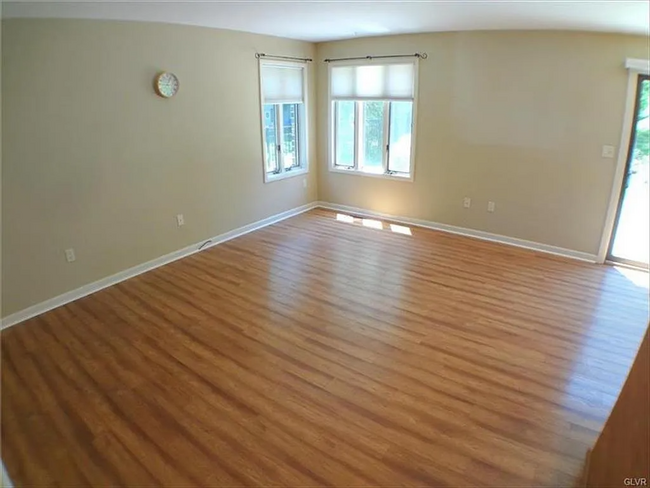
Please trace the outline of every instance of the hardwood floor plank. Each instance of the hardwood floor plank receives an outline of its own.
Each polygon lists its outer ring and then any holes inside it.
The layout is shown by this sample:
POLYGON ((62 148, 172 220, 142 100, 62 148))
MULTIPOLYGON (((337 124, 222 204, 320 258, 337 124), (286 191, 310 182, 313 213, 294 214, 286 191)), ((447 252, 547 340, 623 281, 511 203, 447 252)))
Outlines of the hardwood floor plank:
POLYGON ((479 240, 417 228, 406 235, 366 227, 338 221, 335 213, 318 209, 246 235, 123 282, 2 332, 2 457, 16 486, 328 486, 568 486, 579 474, 586 451, 594 441, 618 395, 648 322, 648 274, 604 266, 598 266, 479 240))

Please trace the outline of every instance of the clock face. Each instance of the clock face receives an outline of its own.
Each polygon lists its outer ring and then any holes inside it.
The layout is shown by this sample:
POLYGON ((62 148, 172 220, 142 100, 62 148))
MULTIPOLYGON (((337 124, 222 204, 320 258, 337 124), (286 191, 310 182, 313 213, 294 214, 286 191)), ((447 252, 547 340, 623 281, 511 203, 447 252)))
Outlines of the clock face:
POLYGON ((165 98, 168 98, 173 96, 177 93, 179 86, 178 78, 174 74, 165 72, 158 75, 155 81, 155 86, 157 94, 165 98))

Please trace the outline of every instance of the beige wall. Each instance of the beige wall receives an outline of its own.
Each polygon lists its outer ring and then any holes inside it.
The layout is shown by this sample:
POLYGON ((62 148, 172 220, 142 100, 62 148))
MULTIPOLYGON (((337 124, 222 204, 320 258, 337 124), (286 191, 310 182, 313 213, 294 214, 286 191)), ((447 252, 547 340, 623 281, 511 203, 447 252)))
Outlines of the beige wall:
POLYGON ((623 64, 625 57, 647 57, 647 40, 641 37, 561 32, 479 32, 428 34, 360 39, 316 45, 272 37, 203 28, 150 23, 72 20, 3 20, 2 24, 2 170, 2 282, 3 316, 191 244, 316 199, 496 233, 590 253, 597 253, 616 161, 599 157, 602 144, 619 145, 627 76, 623 64), (327 168, 327 91, 315 88, 328 86, 325 57, 414 52, 425 51, 430 57, 420 65, 415 179, 413 183, 330 173, 327 168), (303 189, 303 177, 263 184, 256 51, 316 57, 310 73, 312 109, 308 187, 303 189), (180 93, 169 101, 153 94, 152 79, 159 70, 173 71, 180 77, 180 93), (64 259, 64 248, 75 248, 78 261, 69 265, 64 259), (184 213, 186 226, 176 227, 175 214, 184 213), (487 200, 496 201, 496 213, 486 213, 487 200), (472 209, 461 208, 465 195, 473 199, 472 209))
MULTIPOLYGON (((2 216, 3 234, 3 316, 180 248, 316 199, 315 118, 310 127, 311 170, 309 175, 263 184, 257 52, 313 57, 314 44, 245 33, 166 24, 72 20, 3 20, 2 32, 3 166, 2 216), (151 83, 155 74, 163 69, 178 74, 181 89, 176 97, 165 101, 154 94, 151 83), (64 249, 75 248, 78 260, 69 265, 64 258, 64 249), (176 227, 175 215, 183 212, 186 226, 176 227), (308 180, 308 189, 303 189, 303 178, 308 180)), ((312 75, 311 96, 315 95, 312 75)))
MULTIPOLYGON (((319 196, 320 200, 485 231, 589 253, 597 254, 608 204, 616 161, 601 158, 602 144, 619 145, 628 77, 623 65, 626 57, 648 58, 647 37, 563 32, 463 32, 370 38, 318 44, 317 59, 375 54, 427 52, 430 58, 420 63, 415 180, 411 183, 329 172, 327 161, 327 93, 319 91, 319 196), (464 209, 461 202, 466 195, 472 198, 472 208, 464 209), (486 212, 489 200, 496 202, 496 213, 486 212)), ((318 63, 318 86, 327 86, 327 65, 318 63)))

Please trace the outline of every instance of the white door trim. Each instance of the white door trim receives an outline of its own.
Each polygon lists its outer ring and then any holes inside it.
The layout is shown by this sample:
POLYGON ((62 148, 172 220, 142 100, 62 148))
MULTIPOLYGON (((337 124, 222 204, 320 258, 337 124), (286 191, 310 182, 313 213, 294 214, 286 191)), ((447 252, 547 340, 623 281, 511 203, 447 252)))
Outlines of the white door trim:
POLYGON ((604 263, 607 256, 608 247, 614 231, 614 227, 619 200, 621 196, 627 162, 630 139, 632 131, 632 124, 635 116, 634 112, 636 103, 638 76, 645 74, 650 74, 650 62, 647 60, 633 59, 627 58, 624 66, 629 70, 627 89, 627 95, 617 162, 610 197, 609 204, 602 235, 597 260, 598 263, 604 263))

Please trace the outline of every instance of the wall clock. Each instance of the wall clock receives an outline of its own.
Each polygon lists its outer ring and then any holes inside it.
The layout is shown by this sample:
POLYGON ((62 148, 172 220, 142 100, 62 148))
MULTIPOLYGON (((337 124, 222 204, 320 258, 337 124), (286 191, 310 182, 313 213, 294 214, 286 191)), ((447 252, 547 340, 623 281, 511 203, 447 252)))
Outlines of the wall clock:
POLYGON ((154 82, 154 86, 156 93, 160 96, 164 98, 169 98, 175 95, 179 88, 179 83, 178 78, 174 74, 166 72, 162 72, 156 76, 154 82))

